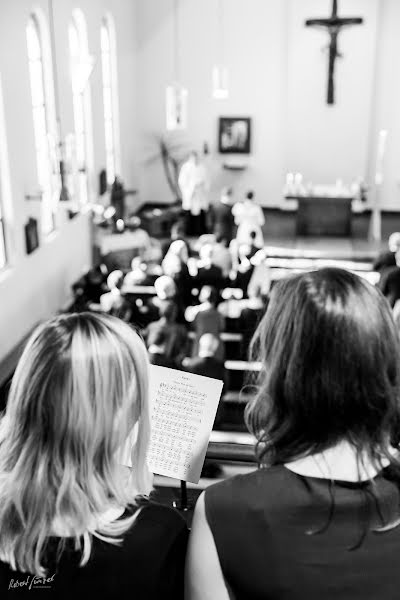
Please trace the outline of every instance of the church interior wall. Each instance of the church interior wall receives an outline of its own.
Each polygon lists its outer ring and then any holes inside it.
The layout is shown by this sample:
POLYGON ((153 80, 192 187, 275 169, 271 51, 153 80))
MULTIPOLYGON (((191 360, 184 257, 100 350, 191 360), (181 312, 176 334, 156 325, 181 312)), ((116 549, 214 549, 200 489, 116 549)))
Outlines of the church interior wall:
MULTIPOLYGON (((326 106, 328 39, 326 32, 304 27, 306 18, 330 15, 330 0, 251 0, 245 3, 240 0, 224 2, 224 61, 229 71, 229 99, 216 101, 211 94, 211 73, 218 54, 217 6, 213 0, 178 2, 179 60, 179 80, 188 88, 188 129, 177 136, 183 147, 201 148, 205 140, 210 146, 211 156, 208 160, 212 174, 214 197, 222 185, 233 185, 238 195, 251 188, 255 190, 259 202, 264 206, 283 207, 282 190, 286 172, 301 172, 307 182, 328 184, 340 179, 349 184, 360 177, 369 182, 373 182, 379 131, 387 128, 388 134, 384 168, 385 180, 381 196, 382 209, 400 210, 398 154, 400 117, 399 112, 399 87, 394 70, 400 51, 400 39, 395 30, 400 18, 400 3, 395 0, 348 0, 339 3, 339 12, 345 16, 363 16, 364 24, 340 33, 339 49, 342 54, 335 62, 336 105, 326 106), (247 170, 234 174, 221 168, 223 161, 217 151, 217 118, 230 115, 250 116, 253 121, 252 152, 247 161, 247 170)), ((138 0, 136 16, 138 31, 138 81, 142 182, 142 199, 147 202, 170 202, 172 197, 165 181, 160 160, 156 158, 156 139, 165 129, 165 86, 174 79, 174 1, 167 0, 161 4, 156 0, 138 0)))
MULTIPOLYGON (((2 82, 10 177, 10 206, 5 207, 10 217, 7 230, 9 267, 0 273, 0 361, 32 328, 37 322, 52 315, 71 299, 71 283, 90 267, 92 258, 90 219, 88 214, 81 214, 71 221, 66 218, 61 206, 57 230, 40 243, 39 248, 28 257, 25 250, 24 226, 28 218, 40 214, 39 202, 25 200, 25 195, 35 194, 38 189, 30 87, 26 45, 26 24, 33 8, 40 8, 48 18, 48 1, 38 0, 33 4, 27 0, 7 0, 0 3, 0 73, 2 82)), ((123 0, 83 0, 77 3, 71 0, 54 3, 54 17, 62 135, 73 131, 73 118, 68 51, 68 25, 73 9, 80 7, 86 18, 90 51, 96 62, 90 82, 92 99, 94 150, 92 181, 95 200, 98 188, 98 173, 105 165, 105 154, 100 53, 100 23, 106 11, 110 11, 114 18, 117 31, 117 39, 121 143, 122 176, 128 189, 138 188, 138 176, 136 164, 135 105, 136 83, 135 70, 134 3, 123 0)))
MULTIPOLYGON (((253 188, 261 205, 286 208, 281 194, 286 172, 298 171, 314 183, 333 183, 339 176, 347 182, 362 176, 372 183, 375 172, 378 131, 388 130, 380 204, 386 211, 400 211, 399 169, 400 141, 400 82, 396 69, 400 48, 397 25, 400 21, 399 0, 347 0, 338 4, 341 15, 363 16, 364 24, 341 34, 338 47, 344 56, 336 61, 336 105, 325 105, 327 70, 327 34, 303 27, 306 18, 330 14, 330 0, 231 0, 224 2, 224 61, 229 71, 229 99, 213 100, 211 75, 213 65, 220 60, 218 49, 219 27, 215 0, 187 0, 178 2, 178 24, 174 29, 174 0, 79 0, 54 1, 57 64, 62 135, 73 130, 73 120, 67 28, 73 9, 80 7, 88 25, 89 50, 96 62, 91 81, 94 151, 92 183, 96 198, 99 171, 105 166, 105 158, 99 30, 102 17, 109 10, 115 19, 117 37, 122 173, 126 188, 139 190, 137 195, 130 197, 128 210, 146 202, 172 202, 172 196, 165 179, 159 154, 159 139, 165 132, 165 86, 178 78, 188 87, 188 130, 170 136, 183 154, 193 147, 200 150, 206 141, 212 153, 207 160, 212 179, 211 197, 215 198, 223 185, 233 185, 237 197, 253 188), (252 153, 242 161, 247 168, 239 172, 222 169, 225 160, 217 152, 217 126, 218 116, 249 116, 252 120, 252 153), (174 33, 178 35, 178 74, 174 65, 174 33)), ((9 268, 0 275, 0 329, 5 332, 0 343, 0 359, 36 322, 64 305, 70 296, 70 285, 91 263, 91 230, 88 216, 81 215, 71 222, 62 218, 56 232, 31 256, 26 256, 24 233, 25 220, 38 213, 37 203, 26 201, 24 196, 38 192, 25 29, 30 12, 37 6, 48 16, 48 0, 5 0, 0 7, 0 65, 10 170, 11 207, 6 207, 8 214, 9 268), (35 266, 36 279, 27 293, 24 277, 35 266), (46 285, 54 302, 49 306, 38 293, 46 285), (23 323, 15 316, 25 314, 23 323), (55 264, 55 270, 42 267, 55 264)))

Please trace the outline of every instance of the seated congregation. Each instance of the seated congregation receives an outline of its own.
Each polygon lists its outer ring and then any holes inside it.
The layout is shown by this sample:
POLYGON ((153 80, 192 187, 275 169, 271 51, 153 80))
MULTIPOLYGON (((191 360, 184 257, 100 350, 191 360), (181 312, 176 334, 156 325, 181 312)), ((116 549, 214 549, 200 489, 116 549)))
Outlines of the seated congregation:
POLYGON ((186 235, 184 222, 179 221, 172 227, 171 238, 161 242, 149 237, 149 244, 141 249, 129 250, 117 266, 115 256, 101 256, 98 266, 92 269, 73 286, 74 298, 71 312, 103 312, 114 316, 135 327, 145 341, 151 363, 205 375, 214 376, 225 381, 225 391, 240 391, 245 379, 247 369, 241 365, 247 361, 249 343, 268 303, 268 295, 271 285, 268 268, 264 264, 265 253, 261 246, 254 245, 255 231, 234 236, 234 228, 221 230, 221 222, 216 218, 213 222, 213 231, 194 238, 186 235), (235 361, 233 372, 226 368, 226 361, 235 361), (129 255, 130 269, 123 268, 129 255))
POLYGON ((107 600, 400 600, 400 243, 398 81, 391 70, 400 51, 400 1, 253 2, 156 0, 41 0, 34 2, 3 0, 0 11, 0 600, 97 598, 107 600))
MULTIPOLYGON (((120 269, 109 272, 103 263, 74 286, 75 301, 69 313, 61 314, 38 327, 30 337, 15 372, 0 430, 0 589, 3 596, 27 592, 31 581, 41 582, 51 597, 68 599, 79 592, 105 598, 217 600, 282 599, 395 599, 400 585, 396 557, 400 548, 399 505, 400 341, 390 305, 378 288, 350 271, 333 268, 291 274, 272 285, 268 295, 253 278, 257 263, 242 247, 236 267, 219 251, 219 239, 187 240, 178 227, 157 261, 134 257, 129 273, 120 269), (150 436, 149 363, 179 369, 224 380, 226 389, 243 387, 244 379, 230 381, 230 368, 249 359, 258 367, 253 372, 254 391, 245 408, 245 423, 255 440, 256 470, 211 484, 198 498, 190 531, 181 513, 154 500, 154 482, 146 461, 150 436), (132 469, 121 465, 118 454, 135 427, 137 432, 131 453, 132 469), (246 259, 249 268, 239 270, 246 259)), ((218 411, 215 426, 220 426, 225 416, 218 411)))

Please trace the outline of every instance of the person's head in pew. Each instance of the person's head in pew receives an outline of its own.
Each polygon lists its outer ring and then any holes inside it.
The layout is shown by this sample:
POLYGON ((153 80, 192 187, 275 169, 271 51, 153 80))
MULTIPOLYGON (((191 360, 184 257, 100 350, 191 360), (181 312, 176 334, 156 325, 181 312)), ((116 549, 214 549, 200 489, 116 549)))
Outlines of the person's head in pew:
POLYGON ((198 357, 203 358, 214 357, 216 353, 219 346, 219 339, 214 335, 209 333, 205 333, 199 338, 198 357))
POLYGON ((150 423, 148 399, 148 360, 145 346, 136 332, 120 320, 107 315, 84 312, 58 316, 39 326, 28 341, 13 377, 6 414, 1 423, 0 466, 0 559, 28 573, 43 573, 42 559, 49 536, 53 535, 75 539, 77 543, 84 539, 83 566, 89 561, 94 536, 115 543, 115 536, 121 537, 133 524, 132 515, 110 522, 101 520, 101 515, 114 507, 125 508, 134 504, 136 495, 148 495, 152 486, 152 477, 147 466, 146 458, 150 436, 150 423), (137 436, 131 452, 132 469, 129 474, 120 466, 118 455, 131 435, 136 424, 137 436))
POLYGON ((387 456, 390 440, 399 440, 400 406, 398 401, 400 389, 399 341, 389 306, 378 289, 353 273, 335 268, 327 268, 293 276, 278 282, 271 292, 268 308, 253 338, 251 345, 251 356, 262 363, 258 384, 258 394, 246 411, 247 424, 258 440, 258 457, 260 462, 268 464, 283 464, 311 454, 322 452, 344 441, 349 442, 357 451, 361 460, 365 455, 375 463, 378 456, 387 456))
POLYGON ((199 251, 199 255, 200 263, 202 267, 208 267, 212 265, 213 258, 214 254, 214 249, 213 245, 209 243, 210 244, 205 244, 201 247, 199 251))
MULTIPOLYGON (((179 256, 173 253, 168 252, 163 260, 161 265, 164 275, 174 278, 180 274, 182 270, 182 264, 183 262, 179 256)), ((179 241, 172 243, 180 243, 179 241)))
POLYGON ((389 250, 394 253, 397 253, 400 249, 400 232, 394 232, 389 236, 388 243, 389 250))
POLYGON ((171 241, 183 239, 185 239, 185 226, 183 221, 176 221, 178 222, 174 222, 171 228, 171 241))
POLYGON ((167 255, 174 255, 178 257, 182 262, 187 263, 189 256, 187 243, 181 239, 177 239, 171 242, 167 255))
POLYGON ((107 287, 108 287, 110 291, 116 290, 120 290, 122 286, 124 280, 124 276, 122 271, 120 270, 115 270, 110 273, 107 279, 107 287))
POLYGON ((166 275, 162 275, 155 281, 154 286, 156 291, 157 297, 161 300, 165 300, 171 298, 175 296, 177 291, 176 286, 174 281, 171 277, 166 275))
POLYGON ((219 299, 219 293, 217 289, 213 286, 205 285, 200 289, 199 299, 200 303, 208 303, 212 306, 216 307, 218 303, 219 299))

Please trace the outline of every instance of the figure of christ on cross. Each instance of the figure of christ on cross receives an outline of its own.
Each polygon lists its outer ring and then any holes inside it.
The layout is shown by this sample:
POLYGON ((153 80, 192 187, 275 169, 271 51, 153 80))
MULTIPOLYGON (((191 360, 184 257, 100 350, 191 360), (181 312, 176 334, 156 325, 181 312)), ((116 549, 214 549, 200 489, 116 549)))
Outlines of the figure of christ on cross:
POLYGON ((329 53, 328 79, 327 104, 334 104, 335 99, 334 78, 335 59, 340 56, 337 45, 339 33, 343 28, 354 25, 358 25, 363 23, 363 19, 359 17, 349 18, 342 18, 338 16, 338 4, 337 0, 333 0, 331 18, 319 18, 306 20, 305 25, 313 27, 320 27, 326 29, 330 36, 329 53))

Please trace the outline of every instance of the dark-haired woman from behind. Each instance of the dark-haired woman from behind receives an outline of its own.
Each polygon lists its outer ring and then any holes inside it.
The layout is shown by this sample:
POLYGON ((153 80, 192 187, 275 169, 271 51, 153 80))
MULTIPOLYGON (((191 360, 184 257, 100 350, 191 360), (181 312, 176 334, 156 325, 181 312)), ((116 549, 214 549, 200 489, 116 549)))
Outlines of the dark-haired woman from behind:
POLYGON ((200 498, 196 507, 187 562, 187 599, 192 600, 284 600, 394 600, 400 596, 400 466, 398 448, 400 373, 399 341, 388 304, 377 289, 354 274, 338 269, 324 270, 298 275, 278 283, 273 289, 268 308, 253 339, 253 353, 262 364, 257 394, 246 413, 248 426, 257 439, 256 454, 260 468, 252 473, 229 479, 208 488, 200 498))
POLYGON ((152 476, 146 463, 150 432, 150 408, 148 394, 148 359, 144 343, 133 330, 119 319, 103 314, 80 313, 60 316, 42 325, 33 333, 14 374, 5 416, 0 425, 0 598, 11 598, 26 591, 28 598, 39 589, 47 597, 61 599, 85 597, 147 600, 165 598, 178 599, 183 597, 183 574, 187 535, 185 521, 173 509, 153 503, 145 498, 152 488, 152 476), (121 467, 121 462, 127 465, 129 455, 132 469, 121 467))

